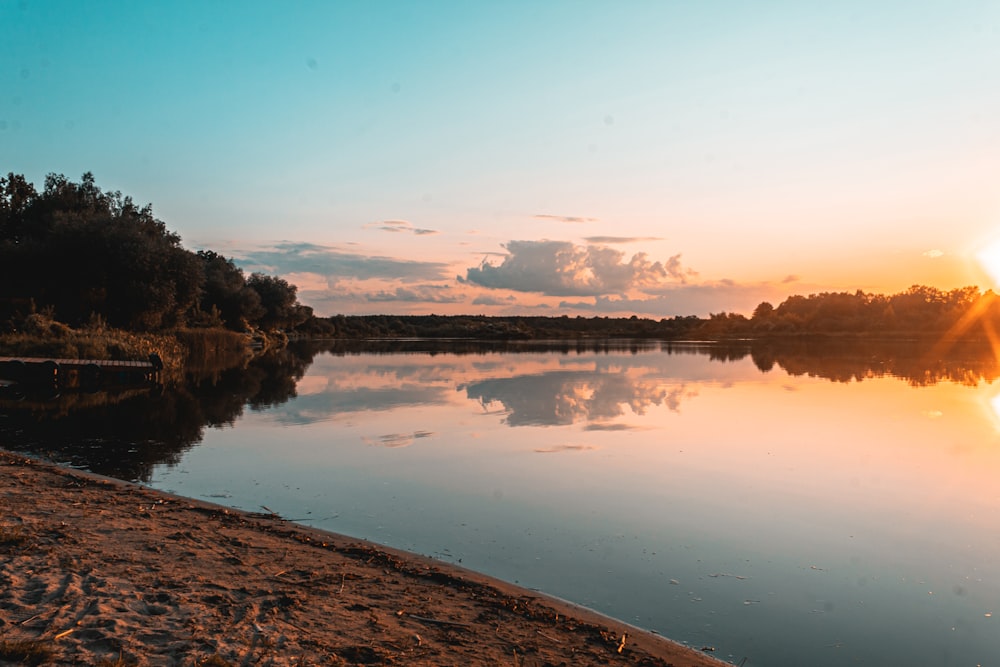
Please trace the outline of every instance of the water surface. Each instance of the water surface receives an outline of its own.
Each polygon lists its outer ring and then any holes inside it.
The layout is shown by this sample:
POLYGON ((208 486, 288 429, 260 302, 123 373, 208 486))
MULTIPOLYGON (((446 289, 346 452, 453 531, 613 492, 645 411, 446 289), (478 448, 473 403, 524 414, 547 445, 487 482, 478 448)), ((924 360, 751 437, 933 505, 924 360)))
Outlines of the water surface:
MULTIPOLYGON (((226 377, 207 382, 184 401, 173 399, 173 412, 217 412, 160 456, 129 468, 154 487, 252 510, 263 506, 303 523, 424 553, 580 603, 700 648, 713 647, 717 657, 748 665, 987 665, 1000 658, 1000 563, 1000 439, 994 409, 996 360, 954 350, 948 358, 928 356, 926 350, 835 348, 757 349, 650 343, 539 346, 500 351, 472 347, 457 355, 415 344, 396 352, 318 352, 310 363, 290 364, 291 381, 259 380, 253 396, 225 390, 226 377)), ((115 452, 116 457, 149 457, 143 445, 115 452)))

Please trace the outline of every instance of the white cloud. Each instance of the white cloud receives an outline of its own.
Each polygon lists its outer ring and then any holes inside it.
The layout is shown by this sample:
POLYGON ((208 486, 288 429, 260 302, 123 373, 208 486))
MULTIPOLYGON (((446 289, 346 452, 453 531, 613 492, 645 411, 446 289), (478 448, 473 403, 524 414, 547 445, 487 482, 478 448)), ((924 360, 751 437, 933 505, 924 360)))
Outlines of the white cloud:
POLYGON ((487 294, 483 294, 476 297, 472 302, 473 305, 500 306, 509 306, 516 303, 517 299, 511 295, 504 298, 500 298, 487 294))
POLYGON ((349 252, 330 247, 307 243, 282 242, 271 247, 250 250, 239 253, 233 261, 243 269, 251 271, 263 271, 280 275, 299 274, 312 274, 316 276, 324 276, 333 283, 338 279, 354 278, 359 280, 376 279, 399 280, 406 282, 443 279, 448 275, 446 264, 438 262, 415 261, 349 252))
POLYGON ((367 299, 371 302, 416 302, 439 303, 460 303, 464 301, 464 295, 457 293, 450 285, 418 285, 410 287, 398 287, 391 291, 382 290, 368 295, 367 299))
POLYGON ((758 283, 742 284, 729 280, 720 280, 709 283, 669 285, 651 292, 649 296, 630 298, 599 296, 592 301, 563 301, 558 304, 559 309, 572 310, 598 315, 625 314, 633 313, 643 315, 662 317, 696 315, 705 316, 713 312, 737 312, 749 316, 757 305, 763 301, 782 300, 787 295, 784 289, 772 283, 758 283))
POLYGON ((583 239, 589 243, 598 244, 627 244, 643 242, 654 242, 664 240, 660 237, 631 237, 609 236, 588 236, 583 239))
POLYGON ((414 227, 410 222, 403 220, 388 220, 378 222, 368 223, 362 227, 366 229, 377 229, 383 231, 395 233, 405 232, 412 233, 416 235, 429 235, 438 234, 437 230, 418 228, 414 227))
POLYGON ((660 287, 673 281, 683 283, 692 273, 681 266, 679 254, 672 257, 665 263, 651 262, 645 253, 636 253, 629 259, 619 250, 602 245, 580 246, 568 242, 543 240, 539 241, 511 241, 504 246, 509 251, 500 264, 492 264, 484 260, 480 267, 468 268, 464 281, 485 287, 538 293, 550 296, 595 296, 626 293, 635 289, 660 287))
POLYGON ((568 216, 544 214, 538 214, 532 217, 537 219, 552 220, 559 222, 572 223, 577 223, 598 222, 597 218, 574 216, 568 216))

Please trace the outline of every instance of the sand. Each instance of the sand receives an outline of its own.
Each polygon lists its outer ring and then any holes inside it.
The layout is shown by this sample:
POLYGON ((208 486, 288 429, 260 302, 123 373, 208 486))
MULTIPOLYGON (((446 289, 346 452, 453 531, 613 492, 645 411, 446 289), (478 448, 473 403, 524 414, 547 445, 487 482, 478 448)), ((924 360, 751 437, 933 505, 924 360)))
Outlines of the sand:
POLYGON ((723 664, 706 654, 555 599, 442 562, 285 521, 274 515, 238 511, 36 461, 0 450, 0 664, 161 665, 486 665, 528 666, 571 665, 715 666, 723 664))

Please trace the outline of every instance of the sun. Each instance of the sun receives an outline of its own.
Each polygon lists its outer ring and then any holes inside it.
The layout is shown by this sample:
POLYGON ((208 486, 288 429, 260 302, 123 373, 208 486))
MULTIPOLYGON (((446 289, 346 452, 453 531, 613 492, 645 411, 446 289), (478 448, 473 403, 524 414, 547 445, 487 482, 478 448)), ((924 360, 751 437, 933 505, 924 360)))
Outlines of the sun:
MULTIPOLYGON (((989 277, 992 283, 987 291, 968 308, 941 337, 934 347, 935 354, 939 354, 965 335, 974 327, 978 328, 989 342, 996 360, 1000 362, 1000 321, 997 314, 1000 309, 1000 235, 983 246, 975 255, 978 262, 982 269, 989 277)), ((991 402, 992 408, 1000 420, 1000 393, 991 402)))
POLYGON ((976 254, 976 258, 981 266, 991 279, 993 283, 990 287, 994 288, 1000 286, 1000 237, 987 245, 976 254))

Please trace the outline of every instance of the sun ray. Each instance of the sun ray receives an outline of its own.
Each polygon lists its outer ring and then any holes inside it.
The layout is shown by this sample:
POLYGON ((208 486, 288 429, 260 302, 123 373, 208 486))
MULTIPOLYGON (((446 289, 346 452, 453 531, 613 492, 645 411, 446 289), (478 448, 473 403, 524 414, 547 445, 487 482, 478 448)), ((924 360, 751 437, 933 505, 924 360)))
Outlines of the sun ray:
POLYGON ((939 357, 976 325, 980 325, 989 342, 995 358, 1000 362, 1000 337, 997 333, 992 320, 988 315, 997 302, 997 295, 991 291, 987 291, 940 337, 929 353, 930 357, 939 357))
POLYGON ((983 318, 983 328, 995 357, 1000 361, 1000 335, 998 335, 992 320, 988 318, 983 318))

